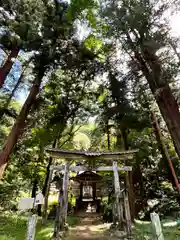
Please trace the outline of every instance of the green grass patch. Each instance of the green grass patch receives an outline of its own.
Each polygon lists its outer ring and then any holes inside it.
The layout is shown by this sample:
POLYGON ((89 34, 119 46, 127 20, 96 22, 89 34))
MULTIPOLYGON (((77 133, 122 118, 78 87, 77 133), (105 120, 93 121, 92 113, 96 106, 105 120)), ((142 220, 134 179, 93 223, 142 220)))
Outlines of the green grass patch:
MULTIPOLYGON (((135 239, 136 240, 150 240, 154 239, 152 232, 153 232, 152 229, 151 223, 146 222, 142 222, 140 223, 135 223, 134 230, 133 228, 135 239)), ((165 240, 179 240, 180 238, 180 232, 177 227, 163 227, 163 232, 165 240)))
MULTIPOLYGON (((27 222, 28 218, 26 217, 20 216, 13 214, 7 213, 5 214, 0 214, 0 240, 24 240, 26 235, 27 226, 27 222)), ((41 219, 39 219, 37 224, 36 231, 36 240, 49 240, 52 235, 54 225, 54 221, 49 221, 46 226, 42 226, 41 221, 41 219)), ((77 224, 78 222, 78 218, 73 216, 68 216, 68 222, 69 226, 73 226, 77 224)))

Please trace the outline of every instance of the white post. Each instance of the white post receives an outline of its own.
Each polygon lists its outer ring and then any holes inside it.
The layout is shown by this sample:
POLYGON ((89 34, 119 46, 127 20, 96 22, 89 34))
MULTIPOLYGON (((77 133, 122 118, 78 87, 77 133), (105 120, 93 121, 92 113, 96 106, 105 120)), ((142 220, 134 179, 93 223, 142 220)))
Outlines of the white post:
POLYGON ((37 221, 37 217, 35 214, 31 216, 30 217, 28 221, 28 226, 26 240, 33 240, 35 239, 36 225, 37 221))
POLYGON ((63 190, 64 206, 64 210, 63 208, 64 212, 63 211, 64 218, 64 225, 67 221, 67 217, 68 207, 68 193, 69 177, 69 169, 70 165, 68 162, 66 165, 66 170, 64 175, 63 184, 63 190))
POLYGON ((155 239, 162 240, 164 240, 164 236, 162 230, 161 223, 159 217, 159 215, 155 213, 151 213, 150 215, 152 223, 154 234, 155 239))

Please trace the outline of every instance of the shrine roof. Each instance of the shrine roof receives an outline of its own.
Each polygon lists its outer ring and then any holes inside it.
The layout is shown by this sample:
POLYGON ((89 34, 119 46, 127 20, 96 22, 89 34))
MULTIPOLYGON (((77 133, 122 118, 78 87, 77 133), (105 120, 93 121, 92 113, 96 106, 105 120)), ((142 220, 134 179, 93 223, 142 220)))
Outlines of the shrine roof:
POLYGON ((73 180, 78 181, 82 182, 81 181, 85 182, 83 181, 98 181, 102 180, 102 177, 99 175, 91 171, 86 171, 80 174, 76 175, 76 177, 70 178, 73 180))

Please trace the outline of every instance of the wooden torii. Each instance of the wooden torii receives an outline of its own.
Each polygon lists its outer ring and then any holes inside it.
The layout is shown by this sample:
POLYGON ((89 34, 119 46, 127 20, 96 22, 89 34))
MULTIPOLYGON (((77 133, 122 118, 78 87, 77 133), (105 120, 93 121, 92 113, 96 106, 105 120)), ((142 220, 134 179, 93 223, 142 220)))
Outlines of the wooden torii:
MULTIPOLYGON (((125 160, 125 161, 133 159, 134 155, 139 150, 134 150, 115 152, 97 152, 83 151, 67 150, 57 149, 46 149, 46 152, 50 154, 52 157, 56 157, 67 160, 65 165, 53 165, 50 171, 47 189, 45 196, 44 211, 44 215, 43 222, 45 222, 47 218, 47 213, 48 199, 50 187, 50 184, 52 180, 53 170, 60 170, 58 171, 64 170, 64 174, 62 190, 60 191, 58 201, 59 214, 56 215, 54 234, 54 237, 58 237, 58 233, 61 227, 65 225, 67 216, 68 196, 69 171, 77 172, 84 171, 114 171, 114 183, 116 202, 116 212, 118 219, 118 224, 121 228, 125 228, 126 231, 129 236, 131 235, 132 228, 129 199, 127 194, 122 192, 120 185, 119 176, 118 171, 126 171, 124 172, 132 171, 132 166, 124 166, 118 167, 118 161, 121 160, 125 160), (103 160, 111 162, 111 166, 90 167, 82 166, 71 166, 70 163, 73 160, 88 160, 93 161, 103 160), (124 194, 124 209, 123 207, 122 198, 122 194, 124 194), (125 220, 123 219, 125 215, 125 220)), ((126 184, 129 186, 129 183, 126 184)))

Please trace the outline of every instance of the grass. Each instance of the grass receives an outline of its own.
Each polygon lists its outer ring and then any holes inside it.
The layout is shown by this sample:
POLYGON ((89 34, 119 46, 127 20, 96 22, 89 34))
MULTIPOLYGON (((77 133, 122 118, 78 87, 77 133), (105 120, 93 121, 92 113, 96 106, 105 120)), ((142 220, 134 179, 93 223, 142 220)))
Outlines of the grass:
MULTIPOLYGON (((134 229, 135 239, 138 240, 150 240, 154 239, 153 236, 152 231, 152 227, 150 223, 148 222, 143 222, 139 223, 136 223, 134 229)), ((177 227, 163 227, 163 232, 165 240, 179 240, 180 238, 180 229, 179 231, 177 227)))
MULTIPOLYGON (((4 214, 0 214, 0 240, 24 240, 26 235, 27 223, 27 217, 20 216, 8 213, 4 214)), ((49 221, 47 225, 46 226, 42 226, 40 220, 39 220, 37 224, 36 231, 36 240, 49 240, 52 235, 52 234, 54 223, 53 221, 49 221)), ((68 224, 71 226, 76 225, 78 221, 78 219, 76 217, 70 216, 68 218, 68 224)))
MULTIPOLYGON (((26 235, 27 223, 27 217, 15 215, 16 214, 6 213, 2 213, 4 214, 0 214, 0 240, 24 240, 26 235)), ((153 240, 151 224, 148 222, 139 222, 141 221, 135 223, 134 230, 135 240, 153 240)), ((52 235, 52 233, 54 225, 54 221, 49 221, 47 225, 42 227, 41 222, 39 218, 36 229, 36 240, 49 240, 52 235)), ((177 227, 164 227, 163 230, 165 240, 176 240, 180 239, 180 232, 177 227)), ((70 226, 74 226, 79 223, 79 219, 78 218, 73 216, 69 216, 68 219, 68 223, 70 226)))

